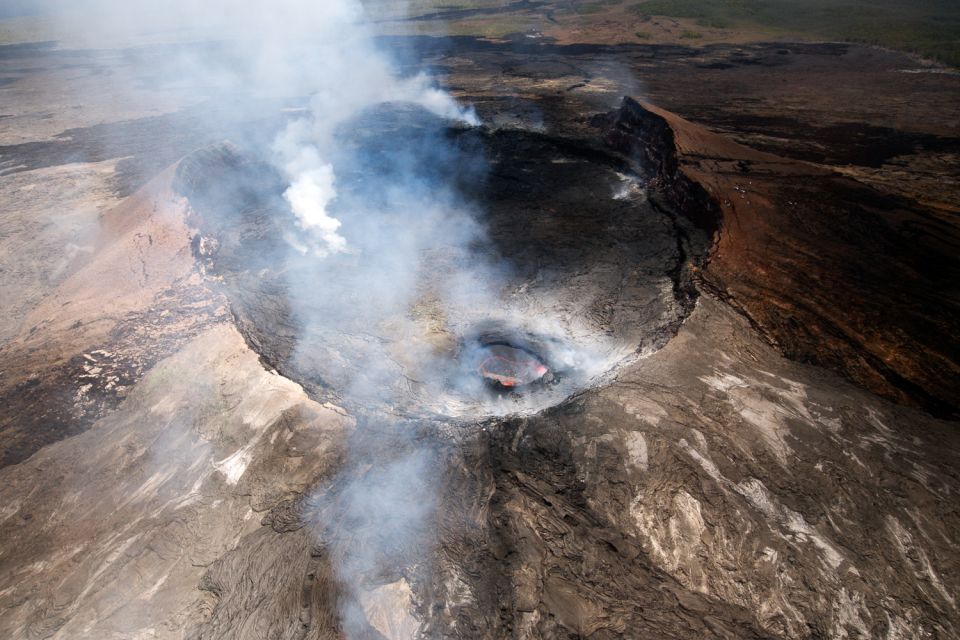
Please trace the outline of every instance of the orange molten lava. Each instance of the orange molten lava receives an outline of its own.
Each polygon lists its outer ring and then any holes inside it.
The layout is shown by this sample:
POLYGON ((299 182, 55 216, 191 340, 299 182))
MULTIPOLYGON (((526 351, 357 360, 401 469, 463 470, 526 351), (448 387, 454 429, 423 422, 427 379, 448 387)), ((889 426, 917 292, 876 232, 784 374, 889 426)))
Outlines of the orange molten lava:
POLYGON ((497 383, 503 387, 510 388, 532 383, 540 379, 548 372, 548 368, 531 354, 519 349, 502 345, 495 345, 488 348, 490 354, 478 366, 479 373, 486 378, 497 383))

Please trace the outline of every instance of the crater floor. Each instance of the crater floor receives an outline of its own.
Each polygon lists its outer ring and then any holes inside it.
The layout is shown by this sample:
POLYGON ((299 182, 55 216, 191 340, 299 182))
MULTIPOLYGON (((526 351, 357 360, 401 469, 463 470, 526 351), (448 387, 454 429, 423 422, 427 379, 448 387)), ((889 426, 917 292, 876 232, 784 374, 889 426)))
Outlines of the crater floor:
POLYGON ((703 260, 710 240, 708 232, 671 209, 646 168, 606 146, 602 122, 582 137, 569 138, 516 128, 456 127, 417 108, 388 104, 345 124, 339 162, 334 162, 340 188, 331 213, 343 221, 341 232, 353 244, 345 254, 306 257, 284 238, 301 230, 282 195, 286 183, 252 153, 224 144, 196 152, 179 165, 177 187, 188 198, 198 234, 193 247, 210 274, 222 279, 224 292, 250 345, 275 369, 302 384, 317 398, 373 409, 386 406, 411 414, 476 419, 487 415, 540 410, 593 383, 633 357, 650 354, 667 342, 693 307, 696 297, 691 270, 703 260), (506 398, 485 385, 468 362, 471 343, 479 335, 523 344, 551 364, 556 374, 551 384, 506 398), (417 203, 390 201, 390 196, 416 180, 428 186, 403 197, 417 203), (439 207, 442 223, 425 210, 437 189, 449 190, 439 207), (419 151, 396 155, 396 148, 419 151), (389 291, 370 284, 385 283, 389 291))

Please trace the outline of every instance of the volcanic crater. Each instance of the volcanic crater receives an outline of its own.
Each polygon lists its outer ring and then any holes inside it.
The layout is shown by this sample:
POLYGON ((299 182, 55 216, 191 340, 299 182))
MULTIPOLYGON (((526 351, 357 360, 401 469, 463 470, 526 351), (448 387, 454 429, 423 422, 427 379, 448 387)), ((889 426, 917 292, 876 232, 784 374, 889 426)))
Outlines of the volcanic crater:
POLYGON ((301 253, 289 237, 303 231, 282 194, 287 183, 258 150, 224 143, 197 151, 180 163, 175 187, 190 200, 195 254, 221 282, 244 337, 265 363, 298 382, 318 399, 390 409, 417 416, 468 417, 540 410, 611 374, 620 364, 663 347, 693 307, 696 294, 692 279, 710 244, 710 227, 675 208, 676 195, 662 188, 662 174, 669 145, 646 142, 640 151, 626 143, 618 112, 600 116, 579 136, 550 135, 531 127, 465 126, 407 104, 384 104, 364 111, 338 130, 337 196, 331 208, 353 248, 321 259, 301 253), (396 274, 402 267, 380 256, 400 250, 415 220, 404 208, 418 204, 390 201, 399 184, 408 192, 412 183, 432 198, 443 184, 445 206, 463 211, 456 222, 468 231, 443 233, 418 257, 414 275, 396 274), (396 301, 391 291, 369 290, 368 268, 415 293, 396 301), (466 272, 482 274, 478 279, 455 282, 466 272))
POLYGON ((104 74, 130 62, 115 49, 6 48, 0 60, 24 113, 6 118, 8 143, 0 192, 10 199, 5 290, 27 301, 0 321, 8 332, 0 351, 0 637, 183 638, 449 638, 957 638, 958 430, 934 415, 958 416, 958 240, 951 187, 958 77, 924 71, 904 56, 849 44, 566 46, 439 37, 413 46, 486 125, 471 128, 398 103, 359 112, 338 131, 334 215, 348 246, 323 256, 298 251, 305 238, 270 149, 250 139, 271 139, 290 117, 289 104, 212 129, 203 106, 159 117, 153 91, 141 119, 130 121, 103 92, 104 74), (101 238, 60 277, 23 269, 26 255, 52 269, 76 234, 61 215, 98 194, 61 195, 94 177, 124 191, 103 204, 101 238), (872 135, 842 142, 823 133, 862 130, 869 122, 921 143, 920 130, 950 152, 940 157, 920 148, 893 167, 872 135), (627 100, 617 109, 623 69, 645 80, 654 105, 627 100), (60 102, 63 70, 87 96, 79 110, 60 102), (861 149, 883 168, 813 165, 859 159, 861 149))

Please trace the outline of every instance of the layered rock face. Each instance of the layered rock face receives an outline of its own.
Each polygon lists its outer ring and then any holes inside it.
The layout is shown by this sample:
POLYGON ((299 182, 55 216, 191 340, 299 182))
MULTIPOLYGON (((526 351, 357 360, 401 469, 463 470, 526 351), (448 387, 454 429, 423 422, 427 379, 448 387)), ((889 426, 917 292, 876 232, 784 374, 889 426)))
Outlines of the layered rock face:
MULTIPOLYGON (((668 114, 663 114, 676 133, 671 137, 683 158, 681 167, 664 166, 683 185, 687 176, 710 194, 713 206, 720 205, 723 224, 702 281, 747 316, 756 327, 789 358, 822 365, 887 398, 923 408, 942 417, 956 418, 960 400, 954 381, 960 373, 960 356, 954 336, 959 332, 955 290, 960 267, 956 249, 960 244, 956 225, 941 212, 905 199, 880 194, 849 178, 733 144, 702 131, 692 130, 668 114)), ((628 100, 617 121, 618 129, 636 131, 649 140, 651 114, 628 100)), ((680 200, 700 209, 697 198, 680 194, 680 200)))
MULTIPOLYGON (((364 207, 380 203, 370 187, 399 172, 382 151, 432 132, 479 164, 440 164, 439 183, 455 186, 459 201, 475 202, 486 240, 453 257, 449 245, 436 246, 418 283, 413 305, 377 315, 373 328, 336 316, 339 300, 296 296, 351 280, 314 281, 283 235, 296 222, 282 198, 283 182, 251 148, 220 142, 193 152, 104 215, 100 243, 58 282, 2 351, 0 426, 0 636, 15 638, 874 638, 951 638, 960 633, 957 474, 960 440, 956 425, 930 414, 955 414, 956 321, 946 276, 956 271, 952 227, 914 202, 893 199, 820 166, 753 151, 654 106, 628 99, 612 111, 605 95, 567 102, 546 96, 540 121, 516 115, 534 103, 493 100, 488 75, 464 76, 488 127, 456 127, 393 104, 350 127, 351 143, 381 164, 344 166, 343 201, 364 207), (561 378, 512 397, 486 387, 467 346, 503 342, 505 333, 561 378), (435 293, 464 256, 471 266, 503 263, 489 307, 435 293), (465 367, 477 386, 435 385, 424 374, 423 361, 452 378, 465 367), (373 353, 378 394, 358 383, 373 353), (588 370, 581 355, 595 343, 600 365, 588 370), (526 314, 490 316, 522 301, 526 314)), ((548 92, 551 67, 543 67, 535 91, 548 92)))

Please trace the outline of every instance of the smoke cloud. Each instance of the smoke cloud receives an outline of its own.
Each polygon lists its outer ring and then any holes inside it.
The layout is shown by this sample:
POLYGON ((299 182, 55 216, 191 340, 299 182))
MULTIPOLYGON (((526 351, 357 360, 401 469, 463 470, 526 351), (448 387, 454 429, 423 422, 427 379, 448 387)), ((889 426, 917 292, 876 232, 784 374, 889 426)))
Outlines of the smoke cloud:
MULTIPOLYGON (((118 48, 157 89, 181 93, 185 103, 210 105, 209 130, 221 131, 220 118, 235 123, 250 122, 264 105, 291 104, 293 114, 266 145, 259 143, 256 150, 273 164, 286 183, 282 196, 297 223, 282 230, 288 249, 268 260, 284 272, 292 314, 305 329, 297 355, 303 362, 319 361, 325 378, 341 381, 347 397, 358 403, 374 398, 381 402, 398 401, 392 381, 397 375, 395 360, 432 357, 427 352, 389 353, 373 335, 385 332, 397 338, 420 330, 406 313, 424 294, 439 299, 471 286, 476 291, 493 290, 465 269, 471 245, 482 241, 482 231, 467 207, 434 169, 450 162, 469 172, 471 161, 442 139, 447 126, 474 126, 480 123, 472 110, 459 104, 425 73, 403 74, 387 52, 379 48, 359 0, 279 0, 269 3, 252 0, 153 0, 131 3, 120 0, 39 1, 19 7, 24 12, 56 12, 68 37, 60 47, 118 48), (428 125, 405 137, 404 149, 389 141, 374 153, 349 134, 363 117, 375 118, 378 105, 389 105, 428 125), (426 278, 436 285, 429 293, 421 287, 423 269, 444 268, 451 272, 451 278, 426 278)), ((333 505, 324 513, 335 521, 316 522, 317 536, 333 529, 351 535, 330 534, 328 541, 343 588, 342 621, 348 636, 364 633, 362 600, 368 603, 385 571, 413 563, 430 547, 428 522, 435 503, 433 455, 401 432, 391 454, 379 453, 377 428, 364 429, 362 419, 335 496, 314 495, 314 503, 333 505)), ((104 77, 102 90, 134 99, 136 92, 126 77, 104 77)), ((230 134, 242 143, 263 134, 236 129, 230 134)))
MULTIPOLYGON (((337 127, 369 106, 386 102, 400 102, 420 105, 437 115, 475 125, 479 123, 473 112, 459 107, 449 95, 433 87, 426 76, 421 75, 408 79, 398 79, 388 73, 388 65, 374 58, 366 61, 358 74, 355 64, 343 69, 325 67, 326 81, 310 100, 310 117, 293 123, 277 138, 274 148, 284 171, 289 176, 290 186, 284 195, 305 232, 309 235, 307 243, 294 241, 295 246, 303 253, 309 248, 319 257, 347 250, 347 240, 337 233, 341 225, 329 212, 329 205, 337 197, 335 172, 328 159, 336 143, 334 136, 337 127)), ((368 41, 363 49, 355 52, 356 56, 380 57, 379 51, 368 41)), ((360 47, 358 41, 351 41, 349 46, 360 47)))
MULTIPOLYGON (((282 197, 296 221, 282 230, 286 245, 277 256, 251 256, 251 264, 270 263, 285 283, 290 312, 301 331, 294 358, 300 370, 338 385, 348 405, 380 407, 375 417, 360 419, 349 462, 333 495, 312 496, 330 522, 316 522, 318 532, 348 528, 354 536, 332 535, 328 540, 345 593, 342 616, 348 635, 364 630, 360 602, 377 588, 377 581, 419 561, 429 547, 429 525, 436 502, 436 455, 410 436, 390 428, 390 446, 383 446, 380 421, 440 397, 427 413, 474 416, 536 408, 544 400, 505 401, 450 361, 457 341, 483 321, 494 321, 535 334, 568 336, 577 331, 569 322, 542 313, 549 300, 534 308, 506 291, 507 271, 492 255, 475 207, 462 196, 462 183, 482 184, 487 166, 482 148, 468 135, 456 135, 480 124, 474 110, 457 102, 425 73, 406 73, 378 44, 358 0, 279 0, 270 3, 242 0, 124 2, 120 0, 83 0, 66 5, 50 0, 35 7, 72 11, 81 29, 72 29, 73 46, 158 47, 160 52, 140 62, 157 84, 211 103, 210 129, 219 131, 217 117, 248 123, 265 104, 292 104, 293 116, 260 148, 286 182, 282 197)), ((550 362, 592 373, 602 370, 612 356, 571 349, 560 343, 542 342, 550 362)), ((128 89, 120 78, 104 82, 120 93, 128 89)), ((254 139, 258 133, 239 130, 232 135, 254 139)))

